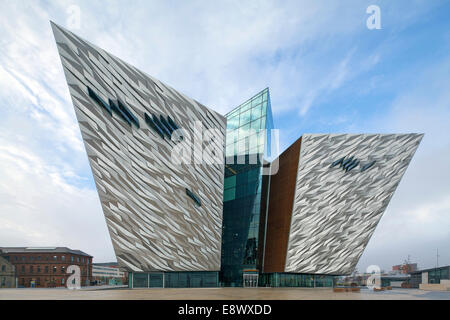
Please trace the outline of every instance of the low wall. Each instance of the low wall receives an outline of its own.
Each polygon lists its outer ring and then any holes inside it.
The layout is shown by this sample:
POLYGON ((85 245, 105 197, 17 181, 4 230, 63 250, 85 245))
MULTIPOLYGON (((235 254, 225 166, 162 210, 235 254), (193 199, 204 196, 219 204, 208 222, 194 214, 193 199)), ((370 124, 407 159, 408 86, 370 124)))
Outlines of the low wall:
POLYGON ((440 284, 419 284, 419 288, 422 290, 433 291, 450 291, 450 281, 442 280, 440 284))

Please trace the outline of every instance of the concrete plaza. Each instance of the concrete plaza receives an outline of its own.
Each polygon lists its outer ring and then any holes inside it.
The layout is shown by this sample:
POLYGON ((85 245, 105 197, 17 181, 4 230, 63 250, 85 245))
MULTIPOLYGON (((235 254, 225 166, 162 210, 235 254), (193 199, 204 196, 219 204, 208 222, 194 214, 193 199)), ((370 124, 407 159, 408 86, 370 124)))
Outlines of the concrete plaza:
POLYGON ((417 289, 395 289, 387 291, 375 292, 367 289, 363 289, 359 292, 334 293, 331 288, 192 288, 136 289, 131 290, 126 288, 114 289, 102 288, 104 289, 92 288, 87 288, 79 290, 70 290, 63 288, 58 288, 54 289, 0 289, 0 300, 450 300, 450 292, 439 291, 425 291, 417 289))

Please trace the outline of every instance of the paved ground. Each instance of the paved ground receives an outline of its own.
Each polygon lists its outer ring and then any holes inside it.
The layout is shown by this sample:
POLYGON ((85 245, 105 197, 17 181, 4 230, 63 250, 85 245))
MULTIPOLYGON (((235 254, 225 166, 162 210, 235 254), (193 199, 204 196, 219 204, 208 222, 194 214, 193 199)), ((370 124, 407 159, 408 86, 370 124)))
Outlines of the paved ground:
POLYGON ((450 292, 425 291, 416 289, 394 289, 390 291, 374 292, 363 288, 360 293, 334 293, 331 289, 327 288, 316 289, 310 288, 194 288, 138 289, 131 290, 127 289, 107 289, 101 290, 90 288, 79 290, 70 290, 63 288, 55 289, 0 289, 0 300, 38 300, 42 299, 51 300, 109 300, 113 299, 124 300, 132 299, 133 300, 151 300, 156 299, 167 300, 212 300, 216 299, 221 300, 240 300, 244 299, 253 300, 262 300, 266 299, 281 300, 350 300, 388 300, 392 299, 407 300, 450 300, 450 292))

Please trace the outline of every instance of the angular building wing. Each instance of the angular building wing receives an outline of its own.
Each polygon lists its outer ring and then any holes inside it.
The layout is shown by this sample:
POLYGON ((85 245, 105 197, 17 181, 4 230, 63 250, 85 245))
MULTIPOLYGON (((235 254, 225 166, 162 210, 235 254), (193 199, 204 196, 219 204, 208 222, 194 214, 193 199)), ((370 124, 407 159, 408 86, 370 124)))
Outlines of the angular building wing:
POLYGON ((264 272, 280 272, 310 274, 326 274, 339 275, 352 273, 356 265, 385 210, 422 138, 423 134, 305 134, 280 156, 280 168, 278 174, 272 177, 270 193, 268 225, 264 272))
MULTIPOLYGON (((216 129, 218 133, 214 142, 219 150, 224 150, 226 119, 221 115, 66 30, 52 23, 52 27, 84 143, 115 252, 120 265, 133 272, 152 271, 220 271, 224 168, 223 162, 205 164, 197 162, 177 164, 172 161, 172 152, 181 143, 199 138, 201 147, 207 146, 193 129, 197 126, 202 126, 203 130, 216 129), (182 127, 184 135, 179 133, 182 127)), ((192 158, 200 156, 196 152, 192 158)))

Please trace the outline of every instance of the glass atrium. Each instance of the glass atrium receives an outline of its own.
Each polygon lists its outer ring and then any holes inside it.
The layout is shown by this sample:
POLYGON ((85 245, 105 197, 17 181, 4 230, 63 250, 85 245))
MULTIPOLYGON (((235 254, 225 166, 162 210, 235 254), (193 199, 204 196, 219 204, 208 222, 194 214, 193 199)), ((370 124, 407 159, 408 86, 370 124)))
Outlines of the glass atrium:
POLYGON ((270 152, 270 130, 274 128, 268 87, 226 115, 227 119, 226 154, 222 243, 222 269, 220 273, 220 281, 223 286, 242 286, 243 276, 243 271, 260 269, 260 256, 262 248, 259 248, 265 239, 259 239, 265 235, 260 229, 261 221, 265 221, 265 206, 262 214, 261 206, 263 187, 263 177, 262 172, 264 160, 270 152))

